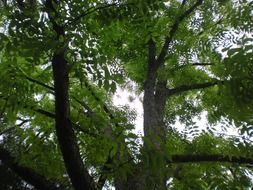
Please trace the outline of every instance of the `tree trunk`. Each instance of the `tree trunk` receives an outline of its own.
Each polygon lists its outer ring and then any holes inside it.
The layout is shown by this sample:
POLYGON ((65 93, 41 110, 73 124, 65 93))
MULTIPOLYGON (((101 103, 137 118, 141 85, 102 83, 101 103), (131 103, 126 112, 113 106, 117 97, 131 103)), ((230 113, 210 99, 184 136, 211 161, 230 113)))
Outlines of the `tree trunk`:
POLYGON ((151 38, 148 45, 149 52, 148 67, 146 80, 144 86, 144 97, 143 101, 144 117, 144 145, 142 149, 142 162, 136 167, 138 168, 129 175, 126 182, 122 181, 116 181, 116 190, 128 190, 132 189, 139 190, 166 190, 166 175, 165 171, 166 167, 166 161, 163 149, 164 143, 165 145, 166 131, 165 126, 163 122, 166 98, 165 94, 166 90, 166 82, 157 82, 157 65, 155 44, 151 38), (158 165, 152 168, 150 164, 159 161, 158 165))

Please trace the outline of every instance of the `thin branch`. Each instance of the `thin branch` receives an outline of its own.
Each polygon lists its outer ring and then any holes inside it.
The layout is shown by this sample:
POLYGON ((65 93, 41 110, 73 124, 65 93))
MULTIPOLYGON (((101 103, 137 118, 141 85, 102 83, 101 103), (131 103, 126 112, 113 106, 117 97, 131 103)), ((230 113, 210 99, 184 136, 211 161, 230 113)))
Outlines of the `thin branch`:
MULTIPOLYGON (((121 4, 115 3, 111 4, 110 4, 102 6, 95 7, 91 7, 84 11, 83 13, 76 17, 70 20, 68 20, 70 21, 66 23, 65 26, 73 25, 74 24, 86 16, 95 12, 98 11, 108 8, 116 6, 118 6, 121 4)), ((123 5, 127 5, 129 4, 125 4, 123 5)))
POLYGON ((54 182, 50 180, 38 173, 34 170, 30 168, 23 166, 16 162, 14 157, 10 154, 11 153, 1 146, 0 147, 0 159, 2 162, 4 164, 28 183, 34 186, 36 189, 41 190, 46 190, 44 189, 51 190, 59 190, 64 189, 64 186, 62 184, 54 182))
POLYGON ((88 111, 84 113, 86 114, 85 115, 91 118, 95 118, 93 117, 97 115, 96 114, 89 106, 90 105, 88 105, 84 102, 80 100, 74 96, 70 96, 79 104, 86 110, 88 111))
MULTIPOLYGON (((189 66, 210 66, 215 64, 212 63, 199 63, 195 62, 197 63, 190 63, 189 66)), ((187 64, 186 66, 188 66, 187 64)))
POLYGON ((106 104, 104 103, 103 102, 95 93, 92 89, 91 85, 86 81, 84 81, 84 84, 87 89, 98 103, 101 104, 102 104, 102 108, 104 111, 108 116, 114 123, 116 126, 117 127, 120 125, 114 121, 115 119, 115 117, 106 104))
POLYGON ((44 83, 29 76, 27 76, 29 75, 25 73, 22 69, 18 67, 19 70, 24 77, 24 78, 33 83, 37 84, 50 90, 50 91, 54 91, 54 87, 48 85, 44 83))
MULTIPOLYGON (((19 127, 23 126, 25 123, 28 123, 29 121, 31 121, 30 119, 24 119, 24 120, 21 120, 21 122, 19 124, 16 125, 19 127)), ((20 120, 20 119, 19 119, 20 120)))
MULTIPOLYGON (((28 80, 37 84, 50 90, 52 90, 51 93, 54 94, 53 89, 54 91, 54 87, 49 86, 41 82, 29 77, 26 77, 27 80, 28 78, 28 80)), ((34 111, 41 114, 51 118, 55 119, 55 114, 53 113, 51 113, 42 109, 34 109, 34 111)), ((75 123, 71 121, 72 125, 77 129, 78 129, 84 133, 89 134, 91 136, 95 136, 95 133, 92 133, 87 130, 84 130, 80 125, 76 124, 75 123)), ((71 96, 72 98, 80 104, 86 109, 88 110, 89 114, 90 117, 92 112, 92 111, 87 104, 84 104, 84 102, 82 102, 75 97, 76 96, 71 96)))
POLYGON ((29 81, 37 84, 48 89, 52 91, 54 91, 54 87, 52 87, 42 82, 32 78, 28 76, 25 76, 25 78, 29 81))
MULTIPOLYGON (((84 84, 87 89, 98 103, 102 106, 103 111, 107 114, 113 125, 117 128, 121 127, 119 126, 121 125, 117 122, 115 122, 115 117, 111 110, 99 97, 93 90, 91 85, 87 82, 89 81, 84 80, 84 84)), ((106 161, 102 167, 101 172, 101 174, 97 183, 99 188, 102 188, 104 185, 107 179, 106 173, 110 172, 111 168, 108 167, 108 165, 112 164, 115 159, 118 160, 119 150, 118 148, 116 155, 112 157, 110 157, 110 153, 109 153, 106 161)), ((110 125, 106 128, 105 129, 105 133, 111 135, 111 139, 115 139, 123 133, 123 130, 120 131, 117 135, 113 135, 112 133, 113 129, 111 125, 110 125)), ((133 160, 133 158, 131 156, 129 160, 128 158, 128 162, 133 160)), ((128 152, 126 150, 125 154, 128 156, 129 156, 128 152)), ((119 142, 119 144, 124 143, 125 143, 124 140, 123 142, 119 142)), ((84 109, 86 107, 89 105, 84 105, 84 109)), ((80 102, 78 102, 82 105, 84 103, 80 102)))
POLYGON ((162 64, 164 63, 167 52, 169 48, 169 46, 173 38, 176 33, 181 22, 187 17, 199 6, 203 3, 203 0, 197 0, 197 2, 191 7, 187 10, 180 16, 176 20, 174 24, 173 24, 168 36, 165 38, 165 42, 163 46, 159 56, 158 57, 157 61, 158 67, 162 64))
POLYGON ((183 85, 176 87, 172 89, 167 89, 166 97, 167 96, 171 96, 179 93, 186 92, 191 90, 195 90, 208 88, 216 85, 223 82, 224 81, 217 81, 215 82, 209 82, 196 84, 188 85, 183 85))
POLYGON ((206 66, 210 66, 214 65, 214 63, 210 63, 206 62, 207 63, 203 62, 204 63, 198 62, 194 62, 196 63, 190 63, 177 66, 171 69, 170 71, 175 72, 173 71, 177 71, 183 68, 188 67, 197 66, 201 66, 205 67, 206 66))
MULTIPOLYGON (((42 109, 41 108, 37 108, 33 106, 23 105, 23 108, 28 109, 32 111, 36 112, 40 114, 50 118, 55 119, 55 113, 50 112, 42 109)), ((77 129, 85 134, 87 134, 94 137, 96 136, 96 134, 84 129, 83 127, 77 124, 69 119, 69 120, 74 127, 76 129, 77 129)), ((0 96, 0 99, 6 100, 7 98, 3 96, 0 96)), ((1 135, 2 133, 3 132, 0 132, 1 135)), ((5 132, 3 131, 4 134, 5 132)), ((19 101, 18 103, 20 103, 19 101)))
MULTIPOLYGON (((43 83, 42 82, 27 76, 24 77, 31 82, 32 82, 48 89, 51 90, 51 93, 54 94, 54 87, 48 85, 43 83)), ((71 99, 72 98, 87 110, 90 116, 94 116, 94 113, 90 107, 86 104, 75 97, 76 96, 71 95, 71 99)), ((100 103, 102 103, 102 102, 98 96, 96 95, 92 89, 92 88, 85 80, 85 85, 88 90, 89 90, 91 94, 95 99, 97 101, 100 103)), ((34 109, 34 111, 35 111, 51 118, 55 118, 55 114, 51 113, 41 109, 34 109)), ((113 114, 111 112, 106 104, 103 104, 102 107, 105 113, 108 114, 109 118, 112 120, 116 119, 115 118, 113 114)), ((116 126, 119 126, 118 123, 115 123, 116 126)), ((81 129, 81 126, 78 126, 79 129, 81 129)), ((83 129, 82 130, 83 132, 83 129)))
POLYGON ((107 160, 102 167, 101 171, 101 175, 99 176, 98 183, 97 182, 99 189, 102 189, 107 179, 107 176, 105 174, 109 172, 110 170, 111 172, 111 168, 107 165, 109 165, 113 163, 113 159, 109 156, 108 156, 107 160))
POLYGON ((253 159, 240 156, 228 156, 216 154, 204 155, 197 154, 195 155, 173 155, 171 161, 167 161, 170 163, 186 163, 211 162, 225 162, 238 164, 253 165, 253 159))
POLYGON ((210 29, 211 29, 215 26, 222 23, 222 22, 224 18, 224 16, 222 17, 212 25, 208 28, 204 29, 197 34, 197 36, 199 36, 206 32, 210 29))
MULTIPOLYGON (((97 136, 96 135, 96 134, 91 132, 88 130, 86 130, 81 126, 77 124, 69 119, 69 120, 75 129, 77 129, 85 134, 89 135, 93 137, 97 136)), ((53 113, 46 111, 42 109, 34 109, 34 111, 43 115, 50 118, 55 119, 56 115, 53 113)))
POLYGON ((224 133, 214 132, 215 131, 211 132, 215 135, 222 137, 223 137, 227 138, 225 137, 239 139, 242 141, 249 143, 253 143, 253 139, 252 141, 251 139, 244 136, 236 135, 232 135, 224 133))
POLYGON ((16 126, 12 126, 14 127, 10 127, 5 129, 0 132, 0 136, 4 135, 2 134, 8 133, 16 129, 16 126))
POLYGON ((36 109, 32 110, 34 111, 41 114, 50 118, 54 118, 53 119, 55 118, 55 114, 44 110, 42 109, 36 109))
MULTIPOLYGON (((53 89, 54 91, 54 87, 52 87, 41 82, 32 78, 28 77, 25 78, 28 79, 28 80, 37 84, 50 90, 52 90, 51 93, 54 94, 53 89)), ((91 133, 90 131, 86 130, 85 130, 79 125, 71 121, 72 125, 77 129, 78 129, 84 133, 94 137, 96 136, 95 133, 91 133)), ((41 114, 51 118, 55 119, 55 114, 53 113, 51 113, 42 109, 35 109, 33 110, 41 114)), ((86 109, 88 110, 89 114, 90 117, 91 115, 92 111, 87 104, 84 104, 84 102, 82 102, 75 97, 76 96, 71 96, 72 98, 80 104, 86 109)))

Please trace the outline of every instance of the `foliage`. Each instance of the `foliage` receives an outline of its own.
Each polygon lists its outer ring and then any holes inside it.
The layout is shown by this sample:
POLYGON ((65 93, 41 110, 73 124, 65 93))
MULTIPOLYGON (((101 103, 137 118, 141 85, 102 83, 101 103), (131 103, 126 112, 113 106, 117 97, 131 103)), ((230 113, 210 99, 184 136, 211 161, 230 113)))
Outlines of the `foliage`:
POLYGON ((38 1, 17 1, 0 1, 0 74, 1 78, 0 93, 0 148, 8 151, 13 159, 8 162, 0 149, 0 164, 7 181, 0 188, 11 189, 8 179, 12 181, 14 188, 18 189, 29 183, 39 189, 33 182, 24 177, 23 173, 16 169, 16 165, 31 169, 48 180, 61 185, 66 189, 76 189, 63 151, 62 142, 55 124, 58 116, 55 104, 57 99, 54 60, 55 56, 63 54, 62 59, 66 60, 68 72, 64 79, 69 80, 67 90, 66 117, 74 131, 73 141, 79 146, 79 155, 85 167, 99 189, 115 186, 117 190, 138 189, 159 189, 167 183, 166 189, 248 189, 252 187, 252 157, 252 141, 253 129, 252 124, 253 97, 252 66, 253 62, 252 11, 253 2, 246 0, 224 0, 214 1, 210 0, 156 1, 127 0, 113 1, 59 1, 54 0, 38 1), (128 107, 118 107, 114 105, 113 97, 120 88, 126 88, 128 80, 137 84, 144 105, 144 135, 140 137, 134 133, 136 112, 128 107), (205 131, 195 119, 202 117, 206 113, 208 126, 213 129, 205 131), (238 136, 219 135, 233 127, 239 131, 238 136), (189 160, 180 161, 184 155, 204 157, 206 160, 189 160), (151 122, 157 121, 157 126, 146 127, 145 118, 151 122), (177 121, 185 128, 182 132, 177 128, 177 121), (145 98, 153 87, 150 94, 147 102, 145 98), (164 51, 165 57, 161 58, 164 51), (158 104, 164 99, 164 103, 158 104), (15 171, 21 178, 17 177, 15 171))

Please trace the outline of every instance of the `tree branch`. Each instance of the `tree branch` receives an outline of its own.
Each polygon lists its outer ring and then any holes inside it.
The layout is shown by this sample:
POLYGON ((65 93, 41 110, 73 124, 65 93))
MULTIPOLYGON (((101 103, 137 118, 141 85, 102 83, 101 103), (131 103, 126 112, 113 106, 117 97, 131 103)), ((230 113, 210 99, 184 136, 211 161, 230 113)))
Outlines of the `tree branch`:
MULTIPOLYGON (((75 123, 69 119, 69 120, 74 127, 76 129, 77 129, 85 134, 87 134, 93 137, 97 136, 96 135, 96 134, 84 129, 83 127, 75 123)), ((50 118, 55 119, 56 117, 56 115, 55 114, 42 109, 34 109, 34 111, 43 115, 50 118)))
POLYGON ((54 91, 54 87, 48 85, 42 82, 32 78, 28 76, 25 76, 25 78, 29 81, 37 84, 48 89, 52 91, 54 91))
POLYGON ((30 168, 23 166, 19 165, 15 160, 15 158, 11 156, 10 152, 1 146, 0 147, 0 160, 9 168, 18 175, 24 180, 28 183, 34 186, 36 189, 41 190, 46 190, 44 189, 51 190, 59 190, 64 189, 63 185, 62 185, 59 183, 54 182, 50 180, 38 173, 34 170, 30 168))
MULTIPOLYGON (((73 25, 73 24, 77 22, 81 19, 88 15, 100 10, 101 10, 112 7, 121 5, 117 3, 112 3, 114 4, 108 4, 103 6, 93 7, 88 8, 88 9, 78 16, 72 19, 68 22, 67 22, 65 26, 73 25)), ((126 5, 130 5, 128 4, 123 4, 124 6, 126 5)))
POLYGON ((34 111, 50 118, 56 119, 55 118, 55 114, 42 109, 34 109, 34 111))
POLYGON ((169 161, 167 162, 174 163, 188 163, 205 162, 225 162, 239 164, 253 165, 253 159, 240 156, 226 156, 217 154, 203 155, 198 154, 194 155, 173 155, 171 161, 169 161))
MULTIPOLYGON (((85 79, 84 84, 87 89, 98 103, 102 106, 102 108, 106 114, 107 114, 111 121, 113 121, 113 123, 117 126, 115 127, 119 127, 119 124, 114 122, 115 118, 115 117, 111 111, 105 103, 103 103, 103 102, 95 93, 92 89, 92 87, 85 79)), ((79 102, 82 106, 84 106, 85 109, 86 107, 86 105, 82 105, 84 103, 79 102)))
MULTIPOLYGON (((32 82, 37 84, 50 90, 52 90, 51 93, 52 94, 54 95, 54 87, 52 87, 41 82, 32 78, 28 77, 25 78, 32 82)), ((55 119, 55 114, 44 110, 42 109, 32 109, 36 112, 51 118, 55 119)), ((86 134, 90 134, 89 135, 94 137, 95 135, 95 133, 92 133, 87 130, 84 130, 80 125, 76 124, 75 123, 71 121, 72 125, 77 129, 81 131, 86 134)), ((72 96, 72 98, 84 107, 84 108, 88 110, 88 113, 91 118, 92 115, 92 111, 87 104, 85 104, 79 100, 74 96, 72 96)))
POLYGON ((3 130, 0 132, 0 136, 1 136, 12 131, 16 129, 16 126, 12 126, 12 127, 7 128, 3 130))
POLYGON ((192 63, 180 65, 175 67, 170 70, 170 71, 174 72, 186 67, 199 66, 204 66, 202 67, 214 65, 214 63, 208 63, 202 62, 204 63, 198 62, 194 62, 196 63, 192 63))
POLYGON ((110 171, 111 169, 111 168, 107 166, 113 163, 113 157, 112 159, 109 155, 107 159, 107 160, 102 167, 101 171, 101 175, 99 177, 98 181, 98 185, 99 189, 102 189, 107 179, 106 173, 110 171))
MULTIPOLYGON (((212 63, 199 63, 195 62, 197 63, 190 63, 189 66, 210 66, 215 64, 212 63)), ((187 65, 186 64, 186 66, 187 66, 187 65)))
MULTIPOLYGON (((85 166, 81 157, 79 147, 77 143, 77 139, 71 121, 69 120, 70 116, 69 91, 69 66, 67 61, 65 58, 65 52, 66 46, 61 49, 55 51, 52 58, 53 78, 54 82, 55 102, 55 124, 56 134, 66 169, 69 176, 72 184, 75 190, 92 190, 96 189, 96 184, 92 176, 90 175, 88 170, 85 166)), ((65 32, 63 27, 58 23, 57 23, 55 19, 60 19, 60 15, 53 5, 58 3, 53 0, 46 0, 45 6, 49 17, 50 22, 53 24, 53 28, 56 34, 58 39, 62 36, 65 36, 65 32)))
POLYGON ((203 0, 197 0, 197 2, 191 7, 187 10, 180 16, 176 20, 174 24, 173 24, 168 36, 165 38, 165 42, 163 46, 159 56, 158 57, 157 61, 158 67, 162 64, 164 63, 167 52, 169 48, 169 46, 173 38, 176 33, 181 22, 188 16, 199 6, 203 3, 203 0))
POLYGON ((205 89, 206 88, 211 87, 223 82, 224 81, 218 81, 214 82, 209 82, 196 84, 188 85, 183 85, 176 87, 172 89, 167 89, 166 97, 170 96, 180 93, 185 92, 191 90, 205 89))
MULTIPOLYGON (((111 132, 113 132, 113 128, 112 125, 113 125, 117 128, 121 127, 119 126, 121 125, 117 122, 115 122, 115 117, 112 111, 99 97, 94 91, 88 81, 84 80, 84 84, 87 89, 102 108, 105 113, 106 114, 107 114, 112 123, 105 128, 104 132, 105 134, 110 136, 111 138, 115 140, 116 138, 122 134, 123 130, 122 130, 117 134, 115 135, 111 132)), ((119 142, 118 149, 116 153, 112 158, 110 155, 110 151, 107 158, 107 159, 101 169, 101 172, 98 181, 98 188, 101 190, 104 185, 107 179, 107 177, 106 175, 111 169, 108 165, 112 164, 114 160, 117 160, 119 155, 119 151, 120 144, 126 143, 122 140, 124 142, 119 142)), ((93 113, 91 109, 87 105, 80 101, 74 98, 74 99, 80 103, 81 106, 82 104, 84 108, 89 110, 93 113)), ((132 159, 128 152, 127 151, 124 153, 126 157, 130 157, 129 161, 132 161, 132 159)))

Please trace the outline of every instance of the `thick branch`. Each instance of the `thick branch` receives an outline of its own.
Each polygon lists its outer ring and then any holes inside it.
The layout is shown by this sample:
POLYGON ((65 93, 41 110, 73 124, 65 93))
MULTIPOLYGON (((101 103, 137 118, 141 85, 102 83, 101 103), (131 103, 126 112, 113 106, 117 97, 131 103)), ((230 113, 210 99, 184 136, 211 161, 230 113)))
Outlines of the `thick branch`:
POLYGON ((8 167, 14 172, 18 175, 24 180, 28 183, 32 185, 37 189, 40 190, 46 190, 44 189, 51 190, 59 190, 63 189, 63 186, 58 183, 53 182, 35 171, 33 169, 23 166, 19 165, 7 150, 0 146, 0 160, 8 167))
POLYGON ((181 22, 193 12, 196 8, 202 4, 203 0, 197 0, 197 2, 191 7, 180 16, 178 18, 172 26, 172 27, 169 33, 169 36, 166 37, 165 42, 163 46, 159 56, 158 57, 157 62, 158 66, 164 63, 167 52, 169 48, 169 46, 173 38, 176 33, 181 22))
POLYGON ((198 154, 194 155, 174 155, 172 156, 172 160, 168 162, 175 163, 188 163, 205 162, 225 162, 239 164, 253 165, 253 159, 239 156, 227 156, 215 154, 207 155, 201 155, 198 154))
MULTIPOLYGON (((87 169, 84 165, 77 142, 76 135, 75 135, 71 121, 69 119, 70 115, 69 96, 68 92, 69 90, 69 69, 68 63, 64 56, 65 52, 64 48, 58 51, 54 52, 52 63, 54 84, 55 96, 55 123, 56 133, 59 144, 60 150, 61 150, 65 166, 68 174, 75 190, 92 190, 96 189, 94 180, 90 175, 87 169)), ((65 32, 63 27, 56 22, 55 19, 59 19, 59 15, 54 6, 53 0, 46 0, 46 6, 49 16, 50 21, 53 25, 53 28, 56 33, 58 38, 61 36, 65 36, 65 32)))
POLYGON ((166 97, 171 96, 179 93, 186 92, 192 90, 196 90, 208 88, 216 85, 219 83, 223 82, 221 81, 217 81, 215 82, 209 82, 196 84, 188 85, 184 85, 176 87, 172 89, 167 89, 166 97))
POLYGON ((67 63, 65 59, 63 54, 56 54, 52 60, 53 66, 54 79, 55 87, 55 109, 56 119, 55 117, 56 125, 56 132, 62 153, 66 168, 71 179, 73 185, 76 190, 80 190, 84 189, 91 190, 95 189, 95 185, 93 180, 84 166, 83 162, 80 155, 79 146, 78 148, 76 137, 73 130, 72 124, 69 119, 69 109, 68 86, 68 74, 67 63))

